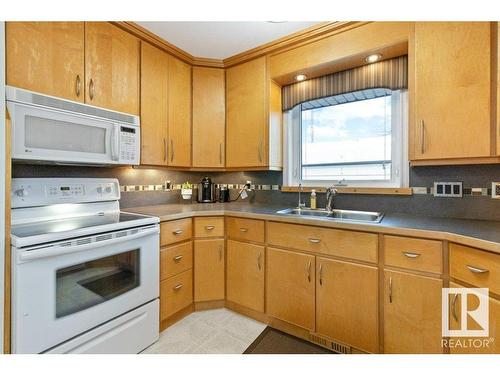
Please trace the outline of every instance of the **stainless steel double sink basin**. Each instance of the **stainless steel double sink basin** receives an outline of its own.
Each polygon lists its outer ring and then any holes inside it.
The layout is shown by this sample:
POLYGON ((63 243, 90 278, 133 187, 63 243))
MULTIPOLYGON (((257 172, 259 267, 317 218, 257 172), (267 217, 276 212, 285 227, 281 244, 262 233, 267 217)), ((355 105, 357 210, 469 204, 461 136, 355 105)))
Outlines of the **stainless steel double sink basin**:
POLYGON ((383 217, 383 213, 377 212, 359 211, 335 209, 330 212, 324 209, 296 208, 290 208, 275 212, 278 214, 288 215, 298 217, 304 217, 326 219, 336 221, 379 223, 383 217))

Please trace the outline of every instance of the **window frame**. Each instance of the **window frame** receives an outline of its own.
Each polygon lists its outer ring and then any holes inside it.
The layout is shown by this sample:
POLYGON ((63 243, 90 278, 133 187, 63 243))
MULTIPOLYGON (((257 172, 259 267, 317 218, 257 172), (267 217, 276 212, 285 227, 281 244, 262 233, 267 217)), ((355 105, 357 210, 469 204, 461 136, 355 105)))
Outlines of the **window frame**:
POLYGON ((326 187, 330 186, 347 187, 399 188, 409 187, 408 136, 408 95, 407 90, 394 90, 391 95, 391 180, 302 180, 302 173, 301 154, 302 156, 301 143, 301 105, 297 105, 291 110, 284 112, 284 126, 283 185, 288 186, 297 186, 300 184, 305 187, 326 187))

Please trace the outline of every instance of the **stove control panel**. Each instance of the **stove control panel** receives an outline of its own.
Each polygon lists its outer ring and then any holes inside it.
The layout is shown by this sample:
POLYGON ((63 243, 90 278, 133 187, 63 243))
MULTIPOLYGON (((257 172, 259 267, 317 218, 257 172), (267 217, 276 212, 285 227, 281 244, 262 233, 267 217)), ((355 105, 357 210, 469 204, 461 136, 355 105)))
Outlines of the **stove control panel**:
POLYGON ((61 178, 19 178, 12 180, 12 189, 11 200, 13 208, 42 206, 63 203, 82 203, 108 201, 115 201, 120 199, 120 191, 118 179, 101 179, 61 178))

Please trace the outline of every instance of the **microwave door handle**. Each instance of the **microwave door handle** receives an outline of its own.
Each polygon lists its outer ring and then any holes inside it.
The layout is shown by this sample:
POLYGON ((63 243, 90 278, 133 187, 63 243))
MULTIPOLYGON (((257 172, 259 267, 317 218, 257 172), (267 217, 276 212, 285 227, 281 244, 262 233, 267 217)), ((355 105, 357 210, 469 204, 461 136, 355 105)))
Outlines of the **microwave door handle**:
POLYGON ((118 156, 119 138, 119 133, 118 131, 119 125, 113 124, 111 135, 110 144, 111 142, 111 158, 114 162, 119 160, 118 156))
POLYGON ((25 251, 19 254, 19 261, 28 261, 72 253, 98 248, 110 245, 113 245, 132 240, 154 234, 159 233, 159 227, 155 226, 155 227, 143 230, 136 234, 121 237, 88 244, 64 247, 56 246, 37 250, 25 251))

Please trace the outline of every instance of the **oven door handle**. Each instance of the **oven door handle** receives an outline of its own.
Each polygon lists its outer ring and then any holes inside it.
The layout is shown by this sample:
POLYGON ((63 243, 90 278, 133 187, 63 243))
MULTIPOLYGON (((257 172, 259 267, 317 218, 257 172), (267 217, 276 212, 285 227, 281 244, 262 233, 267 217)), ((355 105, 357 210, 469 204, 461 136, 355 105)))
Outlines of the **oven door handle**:
POLYGON ((155 227, 142 230, 138 233, 117 238, 86 244, 66 247, 64 246, 58 246, 45 248, 37 250, 24 251, 19 254, 19 261, 27 261, 72 253, 83 251, 120 243, 132 240, 154 234, 159 233, 159 227, 155 225, 155 227))

